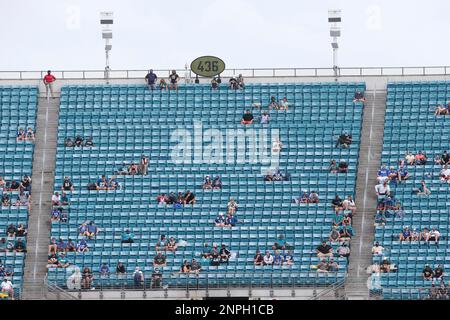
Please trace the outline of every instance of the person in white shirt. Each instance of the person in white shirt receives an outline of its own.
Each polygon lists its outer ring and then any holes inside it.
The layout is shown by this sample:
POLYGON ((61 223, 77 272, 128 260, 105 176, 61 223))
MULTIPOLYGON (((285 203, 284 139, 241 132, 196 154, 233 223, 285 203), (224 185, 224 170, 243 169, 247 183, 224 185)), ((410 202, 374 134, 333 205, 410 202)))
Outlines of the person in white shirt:
POLYGON ((442 169, 440 173, 441 181, 448 181, 446 182, 450 183, 450 168, 449 170, 448 165, 445 165, 443 169, 442 169))
POLYGON ((342 203, 342 206, 344 210, 349 210, 353 213, 351 214, 354 215, 356 211, 357 208, 356 207, 355 201, 353 200, 352 196, 348 196, 342 203))
POLYGON ((279 138, 278 138, 273 142, 272 147, 272 152, 274 153, 278 153, 280 152, 282 148, 282 144, 279 138))
POLYGON ((270 250, 269 252, 267 249, 266 254, 263 259, 264 266, 265 265, 271 265, 273 264, 273 260, 274 260, 272 255, 270 254, 270 250))
POLYGON ((60 205, 61 200, 61 196, 60 196, 59 192, 55 192, 55 193, 52 197, 52 204, 55 205, 60 205))
POLYGON ((268 123, 270 118, 270 117, 267 112, 264 112, 261 117, 261 121, 260 122, 261 124, 268 123))
POLYGON ((279 104, 280 108, 280 110, 288 110, 289 105, 286 97, 284 97, 280 102, 279 104))
POLYGON ((4 278, 3 281, 0 286, 1 286, 1 292, 9 294, 9 296, 13 298, 14 296, 14 291, 12 282, 6 278, 4 278))
POLYGON ((415 156, 410 152, 407 152, 406 156, 405 154, 405 159, 407 162, 407 164, 412 165, 413 165, 415 160, 415 156))
POLYGON ((440 236, 440 232, 433 227, 430 233, 429 232, 429 236, 428 241, 434 241, 436 245, 438 243, 440 236))
POLYGON ((382 184, 379 184, 375 186, 375 189, 376 193, 379 198, 382 197, 386 196, 390 194, 390 188, 386 181, 382 184))
POLYGON ((376 242, 372 248, 372 254, 377 255, 381 255, 383 253, 384 247, 383 248, 380 244, 379 246, 379 242, 376 242))

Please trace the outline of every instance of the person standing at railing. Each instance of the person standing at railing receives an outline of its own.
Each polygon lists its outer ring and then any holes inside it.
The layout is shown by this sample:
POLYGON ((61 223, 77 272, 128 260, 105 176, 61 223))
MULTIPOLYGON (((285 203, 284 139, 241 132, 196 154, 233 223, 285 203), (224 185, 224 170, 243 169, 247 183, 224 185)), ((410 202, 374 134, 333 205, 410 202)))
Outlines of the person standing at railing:
POLYGON ((145 78, 148 84, 150 90, 154 90, 157 80, 158 77, 157 76, 153 71, 153 69, 150 69, 148 73, 145 78))
POLYGON ((53 84, 56 80, 56 78, 52 75, 50 70, 48 70, 47 73, 48 74, 44 76, 43 81, 46 87, 46 94, 47 100, 49 97, 49 90, 51 93, 52 98, 54 98, 53 84))

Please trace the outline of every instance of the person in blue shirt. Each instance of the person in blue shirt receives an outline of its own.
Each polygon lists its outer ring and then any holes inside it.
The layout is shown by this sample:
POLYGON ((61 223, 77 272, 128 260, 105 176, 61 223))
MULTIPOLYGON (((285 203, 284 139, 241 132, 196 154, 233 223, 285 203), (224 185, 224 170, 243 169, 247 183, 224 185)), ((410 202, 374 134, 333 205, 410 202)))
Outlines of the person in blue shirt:
POLYGON ((234 215, 230 215, 232 214, 228 213, 226 218, 225 221, 225 226, 229 227, 233 227, 236 226, 236 225, 238 221, 237 217, 234 215))
POLYGON ((95 237, 99 231, 97 227, 93 221, 91 221, 87 226, 87 234, 89 238, 95 237))
POLYGON ((294 260, 293 251, 291 250, 289 250, 287 254, 284 255, 284 259, 283 259, 285 264, 290 265, 294 264, 294 260))
POLYGON ((97 190, 104 190, 108 188, 108 181, 105 175, 102 175, 96 182, 96 186, 97 190))
POLYGON ((59 240, 57 244, 57 251, 60 252, 65 252, 67 247, 67 245, 65 241, 61 238, 59 238, 59 240))
POLYGON ((408 226, 406 226, 402 231, 399 236, 399 240, 402 241, 411 241, 411 233, 408 226))
POLYGON ((283 257, 281 255, 278 250, 275 250, 273 258, 273 264, 276 265, 281 265, 283 262, 283 257))
POLYGON ((89 250, 88 245, 85 239, 83 239, 85 238, 81 239, 77 246, 77 252, 88 252, 89 250))
POLYGON ((393 184, 396 185, 397 185, 398 173, 397 169, 396 171, 394 167, 395 166, 390 166, 389 170, 388 171, 388 177, 393 184))
POLYGON ((410 176, 410 175, 405 166, 401 166, 398 171, 398 179, 399 183, 400 183, 405 180, 407 180, 410 176))
POLYGON ((386 165, 384 165, 378 170, 377 175, 377 181, 381 184, 388 179, 389 175, 389 171, 386 167, 386 165))
POLYGON ((60 221, 61 211, 60 209, 55 207, 52 211, 51 217, 51 221, 60 221))
POLYGON ((122 233, 121 238, 122 239, 121 242, 124 243, 134 243, 134 233, 133 233, 128 229, 126 229, 125 232, 122 233))
POLYGON ((158 77, 157 76, 153 71, 153 69, 150 69, 148 73, 145 77, 146 80, 150 90, 154 90, 157 80, 158 77))
POLYGON ((116 177, 112 176, 114 177, 111 177, 108 183, 108 189, 115 190, 120 188, 120 185, 116 179, 116 177))
POLYGON ((106 263, 102 263, 102 264, 99 269, 100 274, 103 275, 108 275, 110 271, 109 267, 106 263))

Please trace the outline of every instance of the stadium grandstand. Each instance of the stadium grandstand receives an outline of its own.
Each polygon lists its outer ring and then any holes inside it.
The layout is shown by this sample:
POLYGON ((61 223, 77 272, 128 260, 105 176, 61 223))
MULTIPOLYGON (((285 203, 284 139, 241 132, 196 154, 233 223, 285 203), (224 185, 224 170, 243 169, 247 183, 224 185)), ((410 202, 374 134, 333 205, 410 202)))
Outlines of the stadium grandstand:
POLYGON ((0 300, 199 300, 222 299, 269 300, 449 300, 450 233, 450 67, 340 67, 337 63, 340 11, 328 11, 333 53, 333 68, 230 68, 219 56, 201 56, 179 69, 129 69, 113 69, 110 65, 113 13, 103 11, 100 21, 106 54, 106 68, 97 70, 0 71, 0 300))

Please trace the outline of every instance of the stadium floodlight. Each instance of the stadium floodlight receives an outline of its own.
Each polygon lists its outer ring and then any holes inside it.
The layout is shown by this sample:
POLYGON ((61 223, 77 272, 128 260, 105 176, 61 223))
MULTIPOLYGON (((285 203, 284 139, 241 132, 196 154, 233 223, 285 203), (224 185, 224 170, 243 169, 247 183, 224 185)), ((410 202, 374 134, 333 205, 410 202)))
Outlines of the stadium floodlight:
POLYGON ((110 42, 113 37, 112 31, 113 19, 113 12, 101 12, 100 15, 100 24, 102 27, 102 37, 105 41, 105 78, 108 84, 108 81, 110 72, 109 59, 110 52, 112 48, 112 44, 110 42))
POLYGON ((338 43, 338 38, 341 37, 341 30, 339 25, 342 21, 341 12, 341 10, 329 10, 328 13, 328 21, 330 24, 330 37, 332 38, 332 42, 331 44, 333 51, 333 67, 334 73, 336 80, 338 75, 337 56, 339 46, 338 43))

